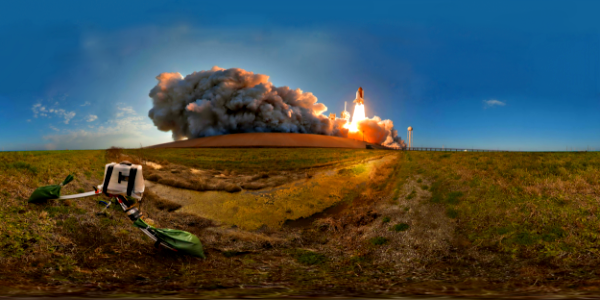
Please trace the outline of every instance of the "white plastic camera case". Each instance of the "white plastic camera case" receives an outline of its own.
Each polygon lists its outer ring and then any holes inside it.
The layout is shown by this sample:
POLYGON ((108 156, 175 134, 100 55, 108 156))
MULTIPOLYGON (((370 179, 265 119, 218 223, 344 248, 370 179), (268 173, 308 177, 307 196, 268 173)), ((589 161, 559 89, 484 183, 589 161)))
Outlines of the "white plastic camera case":
POLYGON ((99 187, 104 194, 129 196, 137 199, 141 199, 145 188, 141 165, 135 165, 128 162, 114 163, 115 162, 105 165, 105 170, 103 184, 99 187), (107 176, 111 176, 108 179, 107 176))

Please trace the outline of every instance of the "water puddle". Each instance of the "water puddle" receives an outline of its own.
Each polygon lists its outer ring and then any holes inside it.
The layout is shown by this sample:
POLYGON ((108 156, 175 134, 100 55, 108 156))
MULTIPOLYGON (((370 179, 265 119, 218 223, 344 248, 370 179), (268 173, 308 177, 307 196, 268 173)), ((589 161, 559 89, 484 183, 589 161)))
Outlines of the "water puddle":
MULTIPOLYGON (((312 178, 294 181, 275 188, 252 191, 244 191, 237 193, 230 193, 222 191, 197 191, 175 188, 146 180, 146 186, 158 195, 183 205, 179 211, 191 213, 229 225, 235 226, 248 230, 255 230, 265 226, 272 228, 280 228, 288 220, 306 219, 315 214, 331 209, 352 191, 366 184, 370 174, 379 166, 395 159, 396 156, 392 155, 349 167, 325 170, 315 173, 312 178)), ((298 226, 308 221, 298 221, 298 226)))
POLYGON ((154 169, 159 170, 163 168, 163 166, 157 163, 152 162, 148 161, 147 160, 146 165, 153 167, 154 169))

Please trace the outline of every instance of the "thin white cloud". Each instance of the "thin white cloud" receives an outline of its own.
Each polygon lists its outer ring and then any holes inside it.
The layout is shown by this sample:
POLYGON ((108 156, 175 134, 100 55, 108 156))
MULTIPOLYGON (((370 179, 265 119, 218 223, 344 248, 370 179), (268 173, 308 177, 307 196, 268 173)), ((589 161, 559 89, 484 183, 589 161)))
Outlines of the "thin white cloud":
POLYGON ((69 121, 77 114, 74 112, 67 112, 62 109, 59 109, 58 111, 59 115, 60 115, 65 118, 64 122, 65 124, 69 124, 69 121))
POLYGON ((49 125, 49 129, 50 128, 53 130, 59 132, 57 131, 61 131, 59 129, 51 125, 49 125))
POLYGON ((112 146, 127 147, 139 147, 140 143, 144 145, 150 145, 169 141, 170 137, 164 134, 159 136, 156 134, 156 130, 150 120, 137 114, 131 107, 118 107, 118 112, 116 117, 98 126, 88 126, 88 130, 83 129, 71 130, 63 130, 61 134, 57 134, 47 135, 42 138, 48 142, 43 146, 47 149, 98 149, 107 148, 112 146))
POLYGON ((88 115, 86 120, 87 122, 91 122, 95 121, 98 117, 95 115, 89 114, 91 115, 88 115))
POLYGON ((38 118, 38 116, 47 116, 46 109, 41 103, 38 103, 33 105, 32 110, 34 114, 34 118, 38 118))
POLYGON ((500 106, 505 106, 506 104, 507 103, 497 100, 493 99, 491 100, 484 100, 485 108, 489 107, 500 106))
POLYGON ((44 117, 49 117, 51 113, 52 114, 53 114, 64 119, 64 124, 69 124, 70 120, 75 117, 76 113, 72 111, 67 111, 63 109, 55 109, 51 108, 49 109, 44 106, 40 103, 39 103, 32 105, 32 110, 34 114, 34 118, 38 118, 39 116, 44 117))
POLYGON ((84 104, 80 105, 82 107, 89 106, 92 104, 88 101, 87 100, 84 104))
POLYGON ((126 115, 135 115, 136 113, 136 111, 132 108, 134 107, 129 106, 125 107, 119 106, 117 108, 119 112, 116 115, 116 117, 122 117, 126 115))

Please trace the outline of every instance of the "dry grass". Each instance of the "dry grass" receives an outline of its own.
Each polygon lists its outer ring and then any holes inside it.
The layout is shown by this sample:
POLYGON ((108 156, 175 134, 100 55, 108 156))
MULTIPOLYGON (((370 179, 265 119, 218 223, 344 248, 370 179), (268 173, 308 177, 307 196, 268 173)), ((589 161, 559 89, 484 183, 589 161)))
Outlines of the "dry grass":
POLYGON ((202 191, 226 191, 232 193, 242 191, 241 187, 234 183, 220 180, 211 180, 213 179, 204 180, 201 178, 183 178, 178 174, 173 175, 167 173, 161 174, 153 173, 145 179, 169 186, 191 190, 202 191))
POLYGON ((279 233, 251 232, 240 230, 236 228, 212 228, 205 231, 203 235, 203 241, 207 244, 221 252, 228 251, 236 251, 240 252, 249 251, 255 251, 276 248, 284 248, 290 246, 290 236, 279 233))
POLYGON ((147 192, 146 190, 144 197, 144 201, 148 201, 158 209, 161 210, 165 210, 169 212, 175 211, 176 210, 182 207, 181 205, 170 200, 160 197, 150 190, 148 190, 147 192))
POLYGON ((466 233, 473 244, 485 247, 492 247, 504 252, 526 257, 537 257, 541 259, 560 258, 561 264, 568 262, 577 264, 581 255, 587 256, 598 240, 596 233, 600 225, 600 220, 594 217, 600 200, 600 156, 595 153, 583 154, 576 153, 554 154, 519 153, 507 154, 500 153, 483 155, 474 153, 469 155, 452 154, 445 158, 440 155, 413 155, 414 159, 418 159, 424 173, 436 179, 431 188, 434 195, 434 201, 445 205, 449 213, 453 212, 461 222, 462 231, 466 233), (437 169, 441 161, 444 167, 437 169))
MULTIPOLYGON (((536 271, 531 274, 544 274, 560 272, 564 276, 562 282, 569 282, 584 274, 585 278, 592 279, 597 277, 594 266, 600 263, 596 254, 599 237, 597 233, 600 223, 595 213, 599 201, 600 157, 597 153, 580 154, 576 153, 552 154, 528 153, 407 153, 403 163, 413 178, 423 178, 418 186, 408 180, 409 189, 417 191, 415 199, 420 198, 419 186, 426 185, 431 193, 430 207, 439 207, 438 215, 427 218, 442 220, 447 219, 455 226, 454 235, 447 240, 451 249, 459 249, 461 255, 457 255, 457 261, 473 261, 471 273, 516 272, 522 268, 536 271)), ((524 284, 560 285, 541 275, 523 282, 512 282, 517 290, 524 284)), ((536 290, 535 286, 528 286, 526 291, 536 290)), ((406 195, 407 190, 401 190, 397 195, 406 195)))
MULTIPOLYGON (((110 209, 107 216, 95 216, 101 207, 92 199, 53 201, 43 205, 26 205, 26 199, 36 186, 60 182, 69 172, 76 172, 76 180, 65 188, 65 194, 89 189, 101 180, 105 161, 119 161, 124 153, 107 153, 100 151, 69 151, 0 153, 0 294, 93 296, 132 293, 147 295, 177 294, 182 297, 219 297, 303 295, 429 294, 448 295, 529 295, 554 293, 583 295, 598 292, 598 213, 600 158, 597 154, 445 153, 400 153, 397 163, 384 165, 367 175, 359 168, 349 168, 342 172, 368 177, 366 185, 348 190, 344 195, 347 208, 316 219, 309 226, 279 230, 263 228, 251 232, 225 226, 193 214, 183 213, 170 201, 148 192, 141 204, 142 211, 156 226, 190 231, 200 237, 207 251, 207 260, 178 255, 154 247, 117 208, 110 209)), ((171 174, 163 179, 189 180, 172 171, 174 163, 157 160, 164 167, 144 175, 149 178, 155 171, 160 181, 164 172, 171 174)), ((225 177, 247 176, 237 170, 219 171, 225 177)), ((265 171, 253 179, 260 180, 277 176, 265 171)))
POLYGON ((390 198, 380 202, 376 210, 379 215, 388 217, 390 221, 386 223, 382 222, 374 222, 365 231, 362 236, 362 240, 370 240, 376 237, 383 237, 388 241, 385 247, 379 247, 373 254, 382 262, 391 264, 400 269, 404 269, 409 265, 411 269, 417 264, 423 267, 436 261, 441 257, 447 256, 451 249, 451 241, 454 237, 455 223, 446 216, 445 209, 437 205, 430 205, 428 202, 431 197, 431 193, 421 188, 417 181, 418 177, 409 179, 403 187, 400 197, 396 199, 390 198), (409 226, 407 230, 395 230, 394 225, 405 224, 409 226))

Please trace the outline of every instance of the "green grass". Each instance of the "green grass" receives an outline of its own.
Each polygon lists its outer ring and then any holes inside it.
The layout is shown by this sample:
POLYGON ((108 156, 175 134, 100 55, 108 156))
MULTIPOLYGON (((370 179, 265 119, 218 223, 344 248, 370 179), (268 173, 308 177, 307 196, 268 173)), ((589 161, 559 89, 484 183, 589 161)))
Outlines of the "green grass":
MULTIPOLYGON (((390 154, 390 151, 382 150, 326 149, 316 148, 312 149, 298 148, 282 149, 260 148, 232 149, 233 148, 219 149, 196 148, 192 149, 144 149, 143 156, 148 160, 159 163, 164 162, 179 164, 195 168, 204 169, 229 170, 247 172, 275 171, 304 169, 351 163, 390 154)), ((351 171, 356 175, 365 171, 364 167, 356 166, 351 171)), ((138 155, 139 150, 125 150, 126 154, 138 155)))
POLYGON ((58 216, 65 215, 63 216, 68 216, 72 214, 83 214, 86 212, 84 209, 76 208, 68 206, 47 206, 42 209, 46 211, 51 218, 58 216))
POLYGON ((305 265, 319 265, 323 264, 327 261, 327 257, 325 255, 311 251, 303 250, 297 250, 295 257, 298 262, 305 265))
POLYGON ((513 255, 532 257, 561 257, 565 263, 580 256, 595 253, 600 236, 597 231, 600 227, 599 208, 597 198, 600 192, 600 153, 445 153, 411 152, 402 161, 404 173, 409 177, 418 175, 430 179, 431 205, 444 205, 447 217, 459 221, 457 231, 465 234, 473 245, 513 255))
POLYGON ((453 208, 447 208, 446 213, 448 217, 452 219, 456 219, 458 217, 459 213, 457 209, 453 208))
POLYGON ((356 176, 361 174, 367 171, 367 166, 366 168, 365 164, 361 164, 350 168, 345 168, 338 170, 338 174, 344 176, 353 175, 351 176, 356 176))
POLYGON ((391 227, 390 230, 397 232, 405 231, 409 229, 411 227, 408 224, 404 223, 400 223, 391 227))
POLYGON ((356 166, 352 168, 352 173, 355 175, 359 175, 363 173, 367 170, 366 166, 363 164, 356 166))
MULTIPOLYGON (((12 179, 23 179, 25 184, 32 183, 47 183, 49 179, 58 181, 64 179, 68 174, 73 173, 80 178, 86 178, 88 173, 90 178, 99 178, 103 173, 105 160, 103 150, 95 151, 35 151, 13 152, 0 152, 0 173, 12 179)), ((7 183, 0 183, 0 189, 7 183)))
POLYGON ((9 166, 16 169, 18 169, 31 172, 31 173, 36 174, 37 172, 37 167, 32 166, 31 164, 20 161, 9 164, 11 165, 9 166))
POLYGON ((386 217, 388 216, 384 217, 383 216, 382 223, 389 223, 391 221, 390 217, 386 217))
POLYGON ((451 204, 458 204, 460 197, 464 196, 462 192, 451 192, 447 195, 446 202, 446 203, 451 204))
POLYGON ((388 239, 384 237, 375 237, 369 240, 369 241, 372 245, 376 245, 377 246, 386 244, 388 241, 388 239))
MULTIPOLYGON (((97 170, 102 170, 105 162, 104 151, 28 151, 26 152, 0 152, 0 207, 0 257, 21 257, 38 253, 42 254, 50 249, 55 249, 59 244, 53 237, 62 230, 62 225, 65 221, 55 222, 48 221, 55 218, 65 218, 71 215, 76 215, 86 213, 84 209, 76 207, 62 206, 37 206, 27 205, 26 200, 36 187, 59 183, 70 173, 75 174, 75 181, 63 187, 61 194, 75 193, 89 187, 83 186, 81 180, 85 178, 84 172, 93 172, 97 170)), ((100 184, 101 176, 92 176, 95 184, 100 184)))

